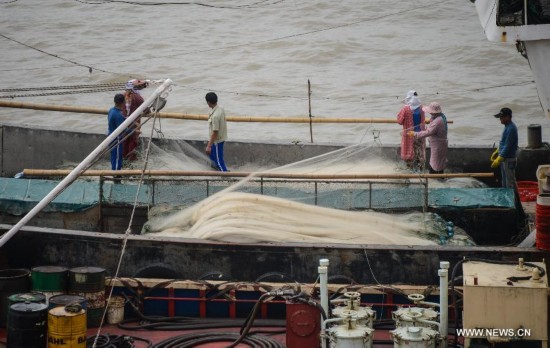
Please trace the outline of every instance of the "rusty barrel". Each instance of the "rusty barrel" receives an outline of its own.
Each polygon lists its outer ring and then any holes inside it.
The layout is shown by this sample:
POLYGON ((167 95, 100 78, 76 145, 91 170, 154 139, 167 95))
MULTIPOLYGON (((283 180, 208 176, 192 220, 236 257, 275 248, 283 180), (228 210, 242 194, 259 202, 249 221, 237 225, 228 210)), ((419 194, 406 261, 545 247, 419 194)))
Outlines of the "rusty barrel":
POLYGON ((97 267, 78 267, 69 269, 69 294, 85 297, 87 301, 86 313, 87 317, 87 323, 88 327, 97 327, 100 325, 106 305, 105 290, 105 283, 106 273, 105 269, 97 267))

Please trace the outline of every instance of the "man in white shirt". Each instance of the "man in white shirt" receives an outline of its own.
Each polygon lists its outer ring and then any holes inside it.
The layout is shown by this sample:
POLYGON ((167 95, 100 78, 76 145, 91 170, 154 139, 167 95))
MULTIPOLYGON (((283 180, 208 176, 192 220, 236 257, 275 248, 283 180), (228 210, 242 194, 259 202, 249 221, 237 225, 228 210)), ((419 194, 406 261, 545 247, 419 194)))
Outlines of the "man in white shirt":
POLYGON ((209 133, 209 140, 206 149, 206 153, 209 155, 212 162, 212 166, 217 170, 225 172, 228 171, 224 161, 224 144, 227 137, 227 126, 224 109, 217 105, 218 97, 213 91, 206 94, 205 98, 208 105, 212 110, 208 117, 209 133))

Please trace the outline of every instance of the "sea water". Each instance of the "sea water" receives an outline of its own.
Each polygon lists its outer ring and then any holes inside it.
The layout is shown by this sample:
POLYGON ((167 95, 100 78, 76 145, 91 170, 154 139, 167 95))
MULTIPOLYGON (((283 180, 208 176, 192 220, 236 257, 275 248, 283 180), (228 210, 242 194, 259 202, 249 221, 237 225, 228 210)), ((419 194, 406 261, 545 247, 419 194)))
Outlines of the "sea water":
MULTIPOLYGON (((203 96, 209 91, 215 91, 228 115, 288 117, 309 116, 308 79, 311 83, 311 115, 315 117, 395 118, 407 90, 416 89, 423 104, 438 100, 449 120, 449 141, 451 145, 491 145, 499 140, 503 127, 492 115, 505 105, 511 108, 520 133, 520 145, 526 145, 527 125, 534 123, 542 124, 544 142, 547 122, 541 109, 527 60, 517 53, 514 45, 487 42, 473 3, 466 1, 411 0, 407 1, 344 0, 340 1, 252 0, 245 1, 199 0, 194 3, 173 1, 167 4, 151 0, 137 0, 129 3, 79 0, 40 1, 32 0, 0 0, 0 89, 2 98, 15 96, 15 101, 101 108, 106 110, 111 107, 115 91, 26 97, 21 95, 42 94, 47 91, 21 92, 21 88, 52 87, 120 82, 132 78, 158 79, 169 78, 175 82, 164 111, 205 114, 209 111, 203 96)), ((400 127, 396 125, 367 124, 313 125, 311 133, 308 124, 252 123, 230 123, 228 140, 298 142, 331 142, 352 144, 376 138, 384 144, 398 144, 400 139, 400 127)), ((0 123, 104 133, 107 128, 105 116, 1 108, 0 123)), ((204 121, 165 120, 156 125, 157 133, 167 137, 189 139, 206 139, 208 131, 204 121)), ((154 89, 148 88, 142 93, 146 98, 154 89)))

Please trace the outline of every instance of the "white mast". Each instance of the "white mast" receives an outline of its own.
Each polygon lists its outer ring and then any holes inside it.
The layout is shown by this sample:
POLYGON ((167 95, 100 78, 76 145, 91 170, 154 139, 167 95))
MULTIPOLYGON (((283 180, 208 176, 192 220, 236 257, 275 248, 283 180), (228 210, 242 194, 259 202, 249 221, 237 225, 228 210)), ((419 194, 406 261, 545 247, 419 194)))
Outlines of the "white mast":
POLYGON ((101 154, 104 149, 108 148, 112 141, 137 119, 145 109, 151 105, 157 98, 161 96, 165 97, 172 83, 171 79, 166 79, 153 93, 150 97, 145 100, 143 104, 136 109, 128 118, 93 151, 76 167, 49 193, 15 225, 7 232, 0 237, 0 248, 16 233, 48 204, 69 185, 101 154))

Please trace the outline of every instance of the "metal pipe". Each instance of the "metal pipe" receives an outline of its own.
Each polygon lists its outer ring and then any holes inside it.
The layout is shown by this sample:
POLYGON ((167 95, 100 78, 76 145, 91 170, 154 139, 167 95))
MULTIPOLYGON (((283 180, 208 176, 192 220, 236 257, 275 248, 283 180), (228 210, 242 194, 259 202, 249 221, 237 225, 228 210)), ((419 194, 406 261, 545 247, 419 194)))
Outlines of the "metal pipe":
POLYGON ((168 88, 172 85, 172 81, 168 78, 162 85, 157 88, 149 98, 140 106, 111 134, 76 167, 62 180, 32 209, 15 225, 7 232, 0 237, 0 247, 2 247, 6 242, 47 205, 79 176, 81 175, 85 168, 89 166, 117 137, 129 127, 156 98, 167 92, 168 88))
POLYGON ((440 348, 447 348, 448 322, 448 276, 449 262, 445 261, 440 261, 440 268, 438 272, 440 279, 440 322, 439 329, 441 342, 440 348))
POLYGON ((416 303, 421 304, 426 306, 435 307, 440 307, 440 303, 431 302, 425 301, 420 301, 416 303))
MULTIPOLYGON (((323 309, 327 316, 329 315, 329 311, 328 288, 328 273, 329 259, 320 259, 319 264, 318 271, 319 275, 320 293, 321 305, 323 309)), ((322 348, 326 348, 326 341, 323 337, 322 342, 322 348)), ((321 332, 324 334, 324 324, 321 332)), ((321 317, 321 321, 323 322, 324 318, 321 317)))
POLYGON ((326 328, 327 324, 335 322, 340 322, 344 320, 346 318, 334 318, 323 320, 323 318, 321 318, 321 336, 320 334, 321 340, 321 347, 323 348, 327 348, 326 341, 327 341, 326 332, 326 328))

